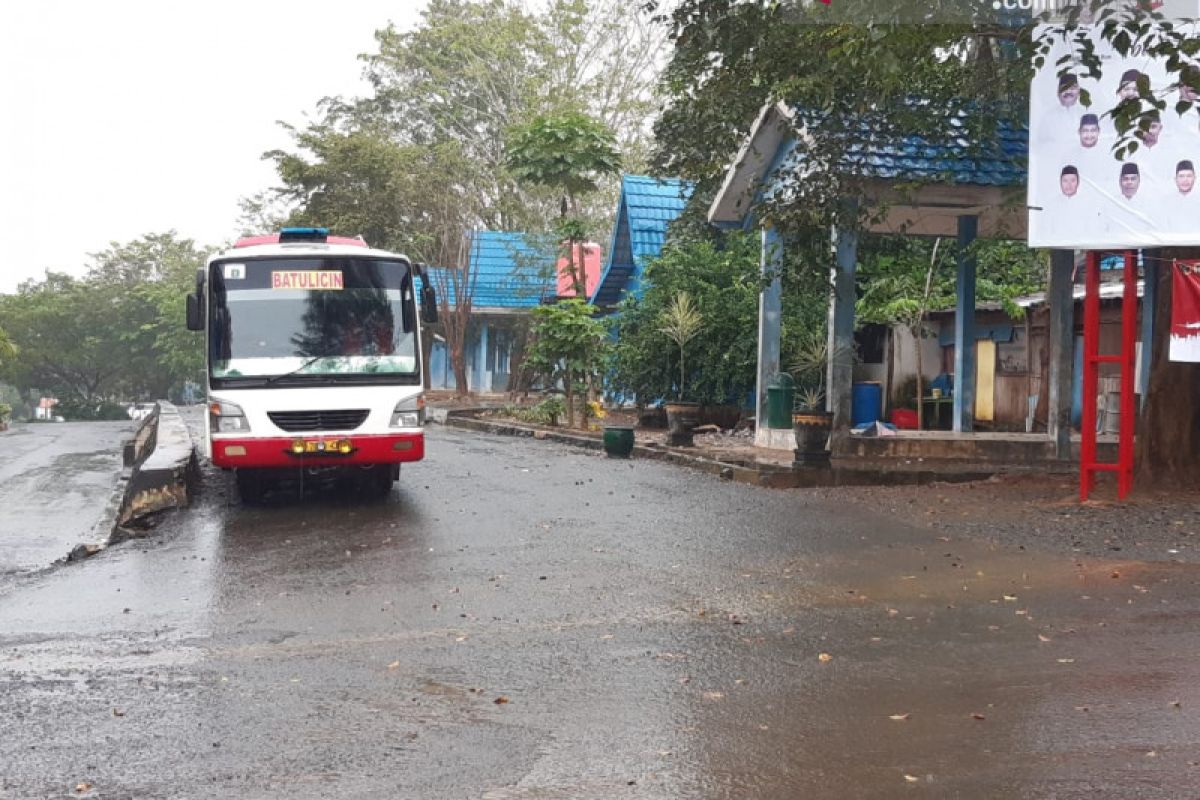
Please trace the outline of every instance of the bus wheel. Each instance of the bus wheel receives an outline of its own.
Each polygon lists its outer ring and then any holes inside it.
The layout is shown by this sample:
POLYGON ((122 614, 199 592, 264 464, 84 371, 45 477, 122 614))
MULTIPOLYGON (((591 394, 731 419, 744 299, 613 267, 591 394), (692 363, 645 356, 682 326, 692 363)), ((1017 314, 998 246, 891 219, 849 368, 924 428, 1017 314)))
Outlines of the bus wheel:
POLYGON ((261 503, 266 492, 265 482, 259 470, 243 469, 238 469, 235 474, 239 497, 243 503, 253 505, 261 503))
POLYGON ((386 497, 390 492, 394 483, 396 470, 395 465, 387 464, 382 464, 374 466, 369 475, 369 484, 372 494, 382 497, 386 497))

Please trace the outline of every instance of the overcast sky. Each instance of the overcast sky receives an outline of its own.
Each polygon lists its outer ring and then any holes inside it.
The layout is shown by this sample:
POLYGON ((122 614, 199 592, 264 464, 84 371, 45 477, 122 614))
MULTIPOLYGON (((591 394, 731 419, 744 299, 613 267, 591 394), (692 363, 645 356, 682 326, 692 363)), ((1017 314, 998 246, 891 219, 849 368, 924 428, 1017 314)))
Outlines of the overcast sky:
POLYGON ((366 94, 358 54, 374 51, 373 32, 391 21, 403 30, 415 26, 426 0, 235 0, 180 3, 167 0, 9 0, 0 16, 0 211, 4 245, 0 261, 0 293, 11 292, 22 279, 41 276, 46 268, 80 274, 88 263, 87 254, 152 233, 173 229, 201 244, 218 244, 237 234, 238 200, 274 185, 274 171, 260 154, 291 142, 275 121, 302 123, 323 96, 366 94))

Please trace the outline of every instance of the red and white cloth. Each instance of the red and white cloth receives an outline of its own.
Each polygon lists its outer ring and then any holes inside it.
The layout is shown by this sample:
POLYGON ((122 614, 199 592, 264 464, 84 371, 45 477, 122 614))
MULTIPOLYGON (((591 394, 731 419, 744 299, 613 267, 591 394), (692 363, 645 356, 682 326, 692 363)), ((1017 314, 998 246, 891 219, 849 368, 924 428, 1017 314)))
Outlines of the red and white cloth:
POLYGON ((1190 261, 1175 261, 1173 265, 1172 312, 1170 336, 1169 357, 1170 361, 1191 362, 1200 362, 1200 259, 1190 261))

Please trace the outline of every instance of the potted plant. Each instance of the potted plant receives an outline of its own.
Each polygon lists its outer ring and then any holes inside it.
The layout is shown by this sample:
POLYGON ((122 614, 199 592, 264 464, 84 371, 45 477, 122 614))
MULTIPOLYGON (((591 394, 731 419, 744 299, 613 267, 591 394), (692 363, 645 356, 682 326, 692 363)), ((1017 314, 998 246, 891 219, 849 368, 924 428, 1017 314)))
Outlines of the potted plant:
POLYGON ((801 339, 796 349, 796 362, 790 370, 797 379, 796 398, 792 416, 793 432, 796 444, 794 463, 804 465, 823 465, 828 463, 830 454, 828 445, 833 415, 825 409, 825 376, 830 357, 829 343, 822 330, 807 332, 801 339))
POLYGON ((11 419, 12 407, 9 405, 4 403, 0 403, 0 431, 5 431, 8 427, 11 419))
POLYGON ((667 416, 668 428, 667 444, 679 446, 690 446, 692 442, 692 431, 698 423, 699 404, 684 400, 686 393, 685 347, 699 332, 703 325, 703 316, 689 292, 680 291, 661 316, 659 330, 679 347, 680 354, 678 400, 664 404, 667 416))

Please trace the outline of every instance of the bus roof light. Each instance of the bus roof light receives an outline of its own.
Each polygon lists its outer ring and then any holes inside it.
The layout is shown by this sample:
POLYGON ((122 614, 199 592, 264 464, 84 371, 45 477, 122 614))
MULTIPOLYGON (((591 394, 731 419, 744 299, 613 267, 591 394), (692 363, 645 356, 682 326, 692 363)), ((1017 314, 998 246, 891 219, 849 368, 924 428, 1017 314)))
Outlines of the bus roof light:
POLYGON ((278 239, 279 243, 296 242, 319 242, 323 243, 327 241, 329 232, 327 228, 319 227, 290 227, 281 229, 278 239))

